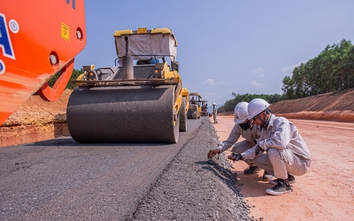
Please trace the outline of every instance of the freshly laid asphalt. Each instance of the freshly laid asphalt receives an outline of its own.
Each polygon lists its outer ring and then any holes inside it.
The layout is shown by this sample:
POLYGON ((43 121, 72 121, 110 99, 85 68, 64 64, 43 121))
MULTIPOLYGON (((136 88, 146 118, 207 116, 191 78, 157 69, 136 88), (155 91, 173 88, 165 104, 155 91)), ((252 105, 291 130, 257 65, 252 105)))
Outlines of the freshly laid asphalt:
POLYGON ((236 174, 232 174, 227 161, 222 154, 219 159, 208 160, 206 156, 209 149, 215 148, 218 142, 214 128, 207 117, 195 120, 188 120, 188 132, 181 133, 179 142, 175 144, 79 144, 70 137, 66 137, 31 144, 0 148, 0 220, 253 220, 249 216, 249 207, 245 202, 236 185, 236 174))

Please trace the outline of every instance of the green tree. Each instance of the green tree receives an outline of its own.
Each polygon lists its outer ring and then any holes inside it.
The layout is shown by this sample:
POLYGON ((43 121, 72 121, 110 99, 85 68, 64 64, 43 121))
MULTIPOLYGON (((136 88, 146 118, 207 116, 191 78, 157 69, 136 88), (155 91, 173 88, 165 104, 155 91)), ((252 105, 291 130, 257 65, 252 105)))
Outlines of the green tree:
MULTIPOLYGON (((83 73, 83 69, 79 70, 75 69, 74 68, 70 79, 66 87, 67 88, 72 90, 76 88, 76 85, 74 83, 70 82, 70 80, 74 80, 78 78, 79 75, 83 73)), ((61 73, 60 72, 55 75, 48 81, 48 85, 51 87, 53 87, 53 85, 54 85, 56 81, 59 77, 61 73)))
POLYGON ((229 100, 225 102, 224 106, 220 107, 218 110, 218 112, 226 112, 233 111, 235 107, 238 103, 243 101, 245 102, 249 102, 254 99, 257 98, 261 98, 265 100, 270 103, 274 103, 284 99, 284 96, 279 94, 237 94, 233 92, 232 91, 232 95, 234 98, 229 100))
POLYGON ((319 55, 305 63, 301 64, 293 70, 292 76, 285 76, 283 80, 283 84, 282 88, 283 94, 287 99, 292 99, 316 95, 318 94, 347 89, 354 87, 354 78, 353 74, 354 60, 354 47, 351 42, 344 39, 338 44, 327 45, 323 51, 319 55))

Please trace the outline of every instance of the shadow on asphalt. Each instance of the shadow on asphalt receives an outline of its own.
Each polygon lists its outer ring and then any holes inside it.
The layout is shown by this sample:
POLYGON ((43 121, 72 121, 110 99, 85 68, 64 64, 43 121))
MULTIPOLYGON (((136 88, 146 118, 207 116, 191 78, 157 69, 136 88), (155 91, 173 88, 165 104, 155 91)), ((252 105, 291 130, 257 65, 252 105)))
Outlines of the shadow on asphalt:
POLYGON ((105 146, 103 147, 112 146, 157 146, 176 145, 174 144, 154 143, 79 143, 74 140, 71 136, 66 136, 68 137, 62 137, 49 140, 42 141, 26 144, 23 146, 72 146, 83 147, 88 146, 92 147, 92 146, 96 147, 105 146))

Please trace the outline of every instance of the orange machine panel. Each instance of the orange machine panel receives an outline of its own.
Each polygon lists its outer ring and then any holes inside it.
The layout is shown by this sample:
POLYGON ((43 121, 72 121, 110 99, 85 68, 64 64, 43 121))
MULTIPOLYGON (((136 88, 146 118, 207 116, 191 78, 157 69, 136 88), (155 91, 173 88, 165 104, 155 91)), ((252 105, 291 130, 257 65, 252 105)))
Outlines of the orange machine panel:
POLYGON ((0 9, 0 125, 28 99, 32 95, 38 91, 42 98, 49 101, 53 101, 59 98, 65 88, 72 73, 75 56, 85 47, 86 43, 85 8, 83 0, 35 0, 31 1, 15 0, 8 0, 2 2, 0 9), (48 87, 47 83, 56 73, 62 73, 53 88, 48 87))

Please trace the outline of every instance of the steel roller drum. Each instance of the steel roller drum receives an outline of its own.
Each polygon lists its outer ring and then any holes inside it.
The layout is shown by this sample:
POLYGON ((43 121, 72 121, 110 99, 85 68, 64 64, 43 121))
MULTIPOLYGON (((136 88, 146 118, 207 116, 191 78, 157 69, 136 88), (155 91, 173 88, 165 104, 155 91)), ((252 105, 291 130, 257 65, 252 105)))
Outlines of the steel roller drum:
POLYGON ((143 86, 127 86, 105 87, 80 87, 74 90, 69 99, 67 109, 67 122, 70 134, 75 141, 83 143, 120 143, 124 142, 143 143, 174 143, 178 141, 179 131, 179 118, 177 124, 173 126, 174 85, 160 86, 159 87, 143 86))

